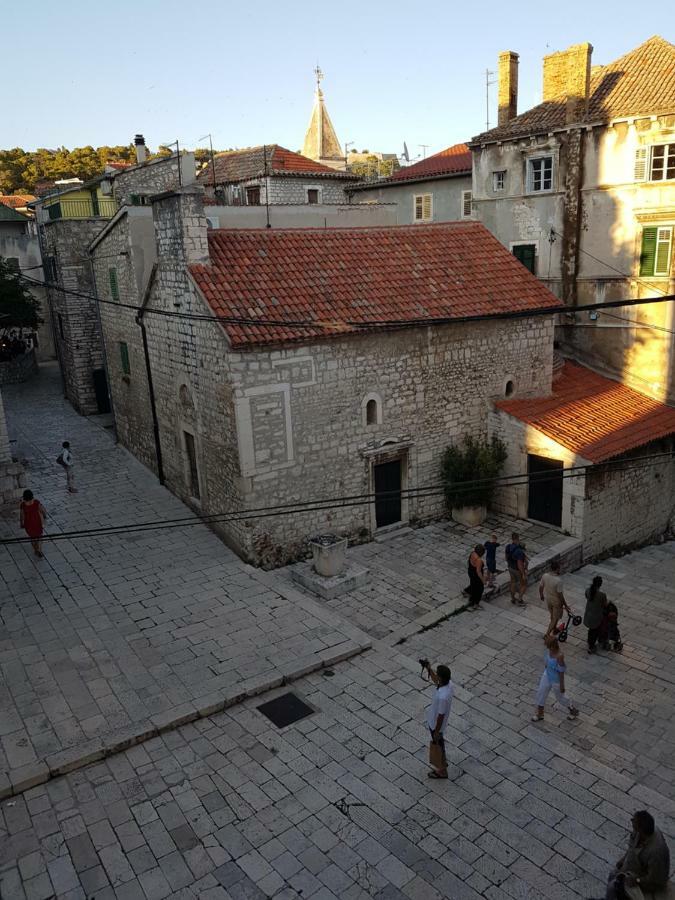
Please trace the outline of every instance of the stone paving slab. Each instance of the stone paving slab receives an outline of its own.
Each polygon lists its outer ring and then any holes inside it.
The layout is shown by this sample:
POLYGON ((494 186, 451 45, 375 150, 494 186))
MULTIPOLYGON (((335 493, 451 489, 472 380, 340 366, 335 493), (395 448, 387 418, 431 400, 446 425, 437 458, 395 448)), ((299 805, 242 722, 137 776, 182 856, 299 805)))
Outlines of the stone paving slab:
POLYGON ((584 588, 601 569, 608 594, 619 604, 625 653, 587 656, 581 628, 572 633, 568 644, 569 690, 578 698, 582 716, 572 724, 553 706, 540 726, 530 723, 534 691, 542 667, 542 635, 548 616, 537 600, 520 610, 500 598, 476 614, 462 613, 396 648, 373 649, 335 667, 333 676, 315 672, 297 682, 293 689, 317 712, 296 724, 278 730, 258 712, 255 699, 159 736, 114 757, 36 787, 0 805, 0 895, 18 899, 55 896, 64 900, 136 898, 276 898, 280 900, 439 900, 575 900, 603 896, 606 873, 623 851, 633 811, 648 807, 672 845, 675 841, 675 805, 672 745, 675 544, 665 544, 565 576, 569 602, 580 608, 584 588), (451 780, 437 783, 427 779, 424 713, 433 689, 420 678, 416 657, 423 655, 451 663, 456 690, 447 736, 451 780))
MULTIPOLYGON (((322 666, 331 665, 369 646, 371 639, 340 617, 305 595, 290 601, 258 578, 258 571, 242 562, 204 525, 184 529, 169 529, 46 543, 44 560, 36 560, 28 544, 0 547, 0 794, 15 792, 199 716, 205 715, 322 666)), ((10 435, 28 466, 28 483, 48 510, 47 533, 114 524, 189 517, 191 513, 92 420, 79 417, 61 397, 54 367, 46 366, 34 381, 3 389, 10 435), (67 494, 63 470, 54 463, 62 440, 70 439, 76 462, 77 494, 67 494)), ((20 536, 17 511, 0 517, 0 537, 20 536)))

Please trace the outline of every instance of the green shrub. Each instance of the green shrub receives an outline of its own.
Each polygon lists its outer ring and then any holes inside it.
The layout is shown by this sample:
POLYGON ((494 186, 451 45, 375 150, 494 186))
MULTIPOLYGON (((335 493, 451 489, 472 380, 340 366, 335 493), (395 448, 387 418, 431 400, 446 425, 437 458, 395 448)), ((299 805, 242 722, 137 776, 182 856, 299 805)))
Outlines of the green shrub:
POLYGON ((500 439, 494 436, 490 439, 477 439, 465 434, 460 445, 449 445, 443 456, 441 466, 441 474, 444 486, 446 501, 450 509, 468 506, 488 506, 493 498, 495 487, 495 479, 499 474, 507 457, 506 447, 500 439))

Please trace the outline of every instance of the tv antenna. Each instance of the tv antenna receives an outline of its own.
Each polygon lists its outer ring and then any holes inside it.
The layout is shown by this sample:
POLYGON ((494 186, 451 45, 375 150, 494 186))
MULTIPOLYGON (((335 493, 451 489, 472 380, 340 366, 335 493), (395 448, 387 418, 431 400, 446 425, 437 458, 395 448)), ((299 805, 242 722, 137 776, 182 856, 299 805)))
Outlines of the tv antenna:
POLYGON ((496 79, 494 78, 495 72, 486 68, 485 73, 486 108, 486 132, 490 129, 489 115, 490 101, 490 87, 496 83, 496 79))
POLYGON ((422 154, 424 160, 426 157, 426 149, 428 149, 430 145, 420 144, 419 147, 422 148, 422 154))

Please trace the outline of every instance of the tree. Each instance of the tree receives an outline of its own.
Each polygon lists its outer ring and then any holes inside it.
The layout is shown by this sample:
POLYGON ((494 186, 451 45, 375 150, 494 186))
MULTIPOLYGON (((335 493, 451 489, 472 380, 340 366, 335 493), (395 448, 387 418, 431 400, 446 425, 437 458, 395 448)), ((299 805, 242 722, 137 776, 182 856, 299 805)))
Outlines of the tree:
POLYGON ((19 273, 4 258, 0 256, 0 329, 24 328, 35 329, 43 320, 40 315, 40 303, 24 286, 19 273))
POLYGON ((503 442, 493 434, 491 440, 464 435, 461 445, 450 445, 442 456, 441 473, 447 505, 450 509, 471 506, 488 506, 492 499, 496 485, 496 479, 500 472, 507 457, 507 451, 503 442))

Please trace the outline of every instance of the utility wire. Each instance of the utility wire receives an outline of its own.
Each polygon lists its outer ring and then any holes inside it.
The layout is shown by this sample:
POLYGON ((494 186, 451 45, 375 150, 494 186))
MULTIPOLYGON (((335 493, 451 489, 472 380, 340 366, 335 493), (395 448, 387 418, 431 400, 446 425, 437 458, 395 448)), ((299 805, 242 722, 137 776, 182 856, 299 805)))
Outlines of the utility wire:
MULTIPOLYGON (((125 523, 92 529, 84 529, 43 536, 44 540, 76 539, 188 527, 213 523, 275 517, 282 515, 307 513, 368 505, 376 499, 385 499, 389 497, 431 497, 445 494, 445 486, 440 484, 425 487, 322 499, 221 513, 151 521, 139 523, 125 523)), ((453 491, 470 491, 478 486, 492 483, 504 487, 518 487, 532 482, 542 483, 553 480, 581 477, 592 470, 612 471, 612 467, 621 472, 650 468, 657 465, 665 458, 675 458, 673 451, 631 458, 630 465, 622 464, 624 460, 611 460, 607 462, 563 468, 552 474, 542 473, 519 473, 514 475, 454 482, 451 486, 453 491), (638 461, 640 465, 632 465, 638 461)), ((31 537, 0 539, 0 545, 28 543, 31 537)))

